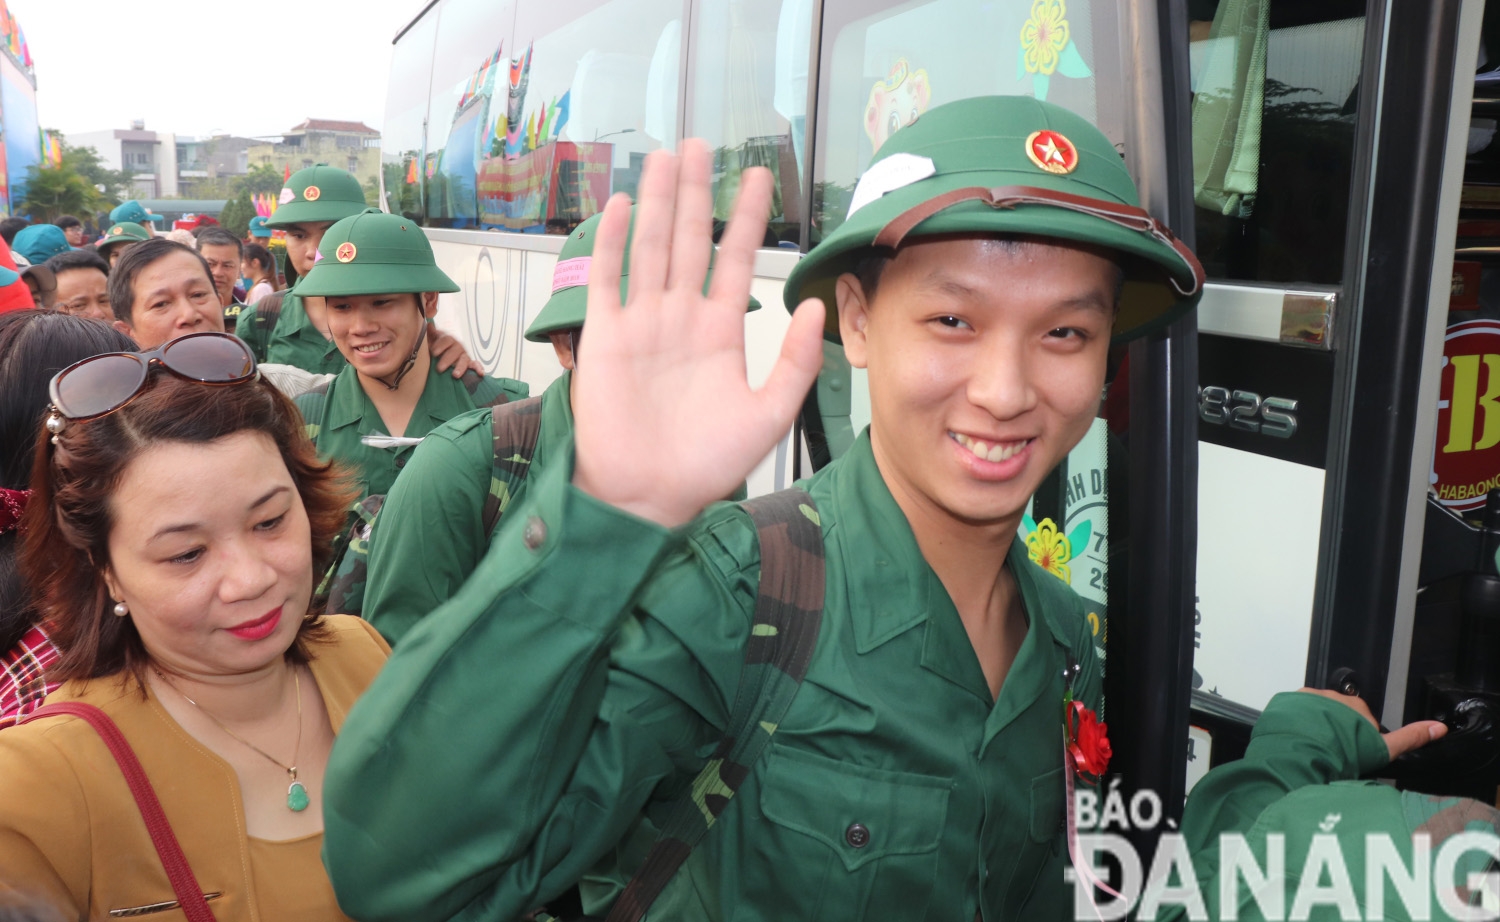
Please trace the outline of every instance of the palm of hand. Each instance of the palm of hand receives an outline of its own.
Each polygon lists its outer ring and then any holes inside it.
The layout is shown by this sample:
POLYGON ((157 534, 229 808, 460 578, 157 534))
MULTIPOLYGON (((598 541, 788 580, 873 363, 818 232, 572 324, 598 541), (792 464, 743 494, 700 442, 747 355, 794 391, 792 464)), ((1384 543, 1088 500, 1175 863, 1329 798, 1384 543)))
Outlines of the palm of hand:
POLYGON ((628 302, 622 306, 618 295, 623 249, 630 222, 628 199, 612 199, 598 230, 589 280, 588 334, 580 345, 573 402, 577 459, 574 483, 595 497, 670 528, 688 521, 707 504, 730 493, 788 430, 821 364, 822 305, 812 301, 797 310, 775 367, 763 388, 751 389, 745 372, 744 321, 756 243, 761 239, 769 197, 769 173, 748 170, 723 244, 710 294, 702 294, 712 243, 708 152, 699 141, 684 143, 681 170, 672 155, 657 153, 647 159, 636 216, 628 302))

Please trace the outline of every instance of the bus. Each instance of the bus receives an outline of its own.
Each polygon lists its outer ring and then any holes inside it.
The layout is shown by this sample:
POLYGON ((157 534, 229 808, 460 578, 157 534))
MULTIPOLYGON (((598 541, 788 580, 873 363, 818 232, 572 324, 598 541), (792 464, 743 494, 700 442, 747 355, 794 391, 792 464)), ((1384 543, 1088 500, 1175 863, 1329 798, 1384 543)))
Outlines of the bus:
MULTIPOLYGON (((777 193, 752 292, 766 307, 745 319, 751 378, 768 372, 787 322, 780 286, 800 256, 844 219, 854 185, 880 143, 934 105, 979 94, 1025 94, 1064 105, 1095 122, 1116 144, 1152 212, 1196 246, 1211 279, 1200 310, 1169 329, 1116 349, 1095 429, 1037 495, 1023 527, 1030 548, 1096 608, 1091 622, 1106 668, 1107 717, 1122 791, 1154 790, 1175 817, 1189 788, 1211 766, 1241 755, 1257 713, 1275 692, 1308 685, 1360 693, 1387 725, 1442 715, 1456 730, 1435 759, 1395 767, 1407 783, 1496 799, 1500 753, 1491 716, 1500 692, 1500 589, 1493 593, 1500 501, 1485 518, 1485 493, 1500 483, 1500 338, 1500 260, 1499 3, 1448 0, 434 0, 395 37, 383 138, 383 205, 426 226, 441 265, 463 288, 443 297, 437 318, 490 370, 544 386, 560 372, 548 346, 525 343, 522 332, 547 298, 562 236, 617 192, 634 192, 645 154, 697 135, 715 150, 716 218, 724 218, 745 167, 769 167, 777 193)), ((752 494, 780 488, 836 458, 870 420, 866 383, 832 344, 795 428, 751 476, 752 494)))

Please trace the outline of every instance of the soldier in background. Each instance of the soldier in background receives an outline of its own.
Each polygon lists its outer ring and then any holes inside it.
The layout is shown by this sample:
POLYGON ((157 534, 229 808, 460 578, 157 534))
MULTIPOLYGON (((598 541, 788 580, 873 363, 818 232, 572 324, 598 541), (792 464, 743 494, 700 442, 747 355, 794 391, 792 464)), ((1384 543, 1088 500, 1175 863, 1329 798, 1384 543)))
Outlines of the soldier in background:
MULTIPOLYGON (((326 334, 323 298, 307 296, 296 285, 261 299, 255 306, 241 311, 236 332, 249 345, 258 361, 295 366, 315 374, 338 374, 346 360, 326 334)), ((312 271, 322 237, 335 222, 364 212, 367 207, 361 186, 349 172, 321 164, 292 173, 281 193, 279 208, 264 226, 285 231, 288 261, 299 278, 312 271)), ((427 341, 439 371, 449 371, 458 379, 473 366, 459 341, 436 329, 427 341)))

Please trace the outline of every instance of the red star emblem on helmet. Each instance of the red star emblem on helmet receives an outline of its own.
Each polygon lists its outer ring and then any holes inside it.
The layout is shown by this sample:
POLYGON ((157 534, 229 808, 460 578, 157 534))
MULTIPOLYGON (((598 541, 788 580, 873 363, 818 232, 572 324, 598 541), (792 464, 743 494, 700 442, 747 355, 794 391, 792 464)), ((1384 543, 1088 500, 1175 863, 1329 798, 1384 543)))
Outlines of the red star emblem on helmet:
POLYGON ((338 260, 342 263, 347 263, 353 261, 357 254, 357 247, 351 242, 346 241, 337 248, 335 255, 338 260))
POLYGON ((1061 133, 1048 129, 1031 133, 1026 142, 1026 152, 1030 160, 1038 167, 1050 173, 1061 175, 1070 173, 1077 168, 1079 160, 1076 147, 1061 133))

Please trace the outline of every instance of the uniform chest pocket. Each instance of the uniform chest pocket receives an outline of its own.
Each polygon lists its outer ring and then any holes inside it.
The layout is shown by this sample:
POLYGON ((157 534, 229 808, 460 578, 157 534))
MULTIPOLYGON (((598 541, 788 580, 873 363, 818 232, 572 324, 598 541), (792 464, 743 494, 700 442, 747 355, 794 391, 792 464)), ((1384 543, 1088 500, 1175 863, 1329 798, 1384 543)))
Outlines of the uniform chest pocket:
POLYGON ((760 802, 763 815, 773 823, 816 840, 834 852, 848 871, 855 871, 873 861, 890 856, 923 854, 938 849, 946 815, 948 791, 943 782, 917 775, 873 769, 841 763, 819 755, 774 747, 766 766, 760 802))

